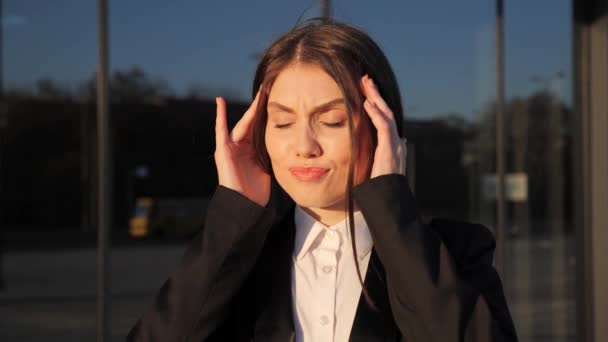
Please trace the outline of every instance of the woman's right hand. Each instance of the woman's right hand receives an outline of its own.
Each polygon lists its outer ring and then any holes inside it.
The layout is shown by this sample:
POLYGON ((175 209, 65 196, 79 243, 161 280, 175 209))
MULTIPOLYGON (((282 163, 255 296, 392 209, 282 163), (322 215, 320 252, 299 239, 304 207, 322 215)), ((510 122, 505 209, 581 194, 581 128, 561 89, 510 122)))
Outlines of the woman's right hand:
POLYGON ((216 116, 216 149, 214 154, 218 175, 219 184, 240 193, 249 199, 264 207, 269 203, 271 177, 255 162, 252 140, 252 125, 259 99, 260 91, 257 95, 246 112, 229 134, 228 131, 226 113, 226 101, 220 97, 216 98, 217 111, 216 116))

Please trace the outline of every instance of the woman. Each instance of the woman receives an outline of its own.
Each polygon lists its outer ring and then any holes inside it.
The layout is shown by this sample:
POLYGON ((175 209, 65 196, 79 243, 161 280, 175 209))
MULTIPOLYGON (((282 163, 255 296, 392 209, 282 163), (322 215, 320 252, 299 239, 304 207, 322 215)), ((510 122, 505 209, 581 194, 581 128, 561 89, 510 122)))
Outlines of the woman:
POLYGON ((494 241, 490 232, 480 225, 435 220, 429 226, 422 222, 405 176, 406 147, 402 139, 402 109, 397 82, 384 54, 366 34, 350 26, 326 20, 310 20, 276 40, 265 53, 258 66, 253 84, 254 102, 229 134, 227 129, 225 101, 217 98, 216 141, 215 159, 220 183, 209 207, 204 229, 193 241, 177 269, 162 287, 153 305, 131 331, 128 339, 140 341, 511 341, 517 340, 498 275, 491 265, 494 241))

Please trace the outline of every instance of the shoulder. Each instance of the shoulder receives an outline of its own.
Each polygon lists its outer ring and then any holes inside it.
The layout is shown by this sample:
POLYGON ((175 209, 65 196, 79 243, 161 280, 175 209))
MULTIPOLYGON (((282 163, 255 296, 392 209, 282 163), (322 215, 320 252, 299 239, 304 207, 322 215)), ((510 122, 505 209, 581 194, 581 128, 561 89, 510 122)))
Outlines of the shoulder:
POLYGON ((494 237, 492 233, 485 225, 441 218, 434 218, 428 225, 440 238, 446 247, 460 270, 465 270, 480 264, 491 265, 493 260, 494 252, 496 245, 494 237))

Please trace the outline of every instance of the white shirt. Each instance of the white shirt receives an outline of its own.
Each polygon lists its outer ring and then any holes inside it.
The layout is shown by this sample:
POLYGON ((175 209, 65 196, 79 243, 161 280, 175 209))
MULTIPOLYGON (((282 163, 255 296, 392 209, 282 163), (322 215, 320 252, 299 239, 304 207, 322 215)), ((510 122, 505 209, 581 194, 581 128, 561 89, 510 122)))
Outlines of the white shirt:
MULTIPOLYGON (((357 273, 353 256, 349 228, 345 220, 333 226, 328 227, 317 221, 296 205, 295 218, 296 231, 291 278, 291 286, 293 307, 292 311, 295 328, 296 342, 337 342, 348 341, 362 289, 357 273)), ((354 216, 356 245, 360 270, 363 280, 366 273, 373 243, 368 227, 360 211, 355 211, 354 216)))

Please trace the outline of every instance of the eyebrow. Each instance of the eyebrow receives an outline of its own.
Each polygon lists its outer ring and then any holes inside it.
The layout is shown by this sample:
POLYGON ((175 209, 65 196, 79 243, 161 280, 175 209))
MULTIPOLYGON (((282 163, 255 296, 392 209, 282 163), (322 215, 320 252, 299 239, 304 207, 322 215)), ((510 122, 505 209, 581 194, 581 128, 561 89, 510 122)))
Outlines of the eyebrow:
MULTIPOLYGON (((319 105, 315 107, 311 110, 309 114, 312 115, 321 113, 329 111, 333 107, 340 104, 345 104, 344 98, 337 98, 324 103, 319 105)), ((288 113, 295 114, 295 110, 279 103, 274 101, 268 103, 267 107, 273 107, 280 110, 288 113)))

